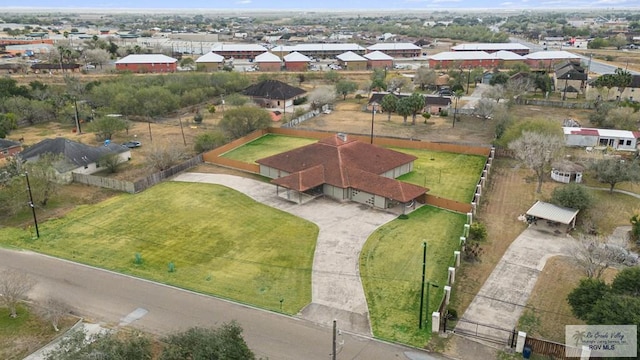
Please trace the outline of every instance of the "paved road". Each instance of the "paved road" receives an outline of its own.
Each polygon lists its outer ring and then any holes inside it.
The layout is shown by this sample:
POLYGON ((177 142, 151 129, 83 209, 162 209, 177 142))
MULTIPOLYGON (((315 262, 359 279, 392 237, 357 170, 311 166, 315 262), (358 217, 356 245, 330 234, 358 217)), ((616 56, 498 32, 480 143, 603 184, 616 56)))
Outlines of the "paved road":
MULTIPOLYGON (((122 323, 160 335, 194 326, 211 326, 235 320, 244 328, 244 337, 257 356, 272 359, 291 359, 326 360, 330 358, 333 331, 327 327, 318 326, 310 322, 252 308, 162 285, 29 252, 19 252, 0 249, 0 266, 25 272, 38 282, 29 296, 37 300, 47 296, 55 296, 69 304, 75 313, 88 319, 115 326, 122 323)), ((442 359, 442 357, 402 346, 380 342, 372 339, 343 332, 337 339, 341 344, 337 359, 368 359, 375 360, 402 359, 425 360, 442 359)))

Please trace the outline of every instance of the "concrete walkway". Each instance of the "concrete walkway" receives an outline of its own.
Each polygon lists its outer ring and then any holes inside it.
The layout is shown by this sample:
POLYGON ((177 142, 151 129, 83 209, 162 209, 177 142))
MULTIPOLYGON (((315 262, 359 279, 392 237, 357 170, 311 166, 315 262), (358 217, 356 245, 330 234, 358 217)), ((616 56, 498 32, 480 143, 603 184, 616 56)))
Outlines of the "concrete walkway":
POLYGON ((241 192, 261 203, 287 212, 312 222, 319 226, 319 232, 314 257, 312 273, 312 303, 303 309, 298 316, 319 324, 330 325, 335 318, 340 329, 359 334, 372 335, 368 314, 368 308, 359 273, 359 254, 368 236, 380 226, 396 217, 395 215, 350 202, 342 203, 323 198, 319 198, 305 204, 298 204, 286 201, 276 195, 276 187, 270 184, 232 175, 195 173, 183 173, 174 178, 174 181, 209 183, 223 185, 241 192))
POLYGON ((481 338, 493 343, 507 344, 511 329, 515 328, 537 280, 539 274, 543 269, 548 258, 558 255, 569 255, 575 243, 574 239, 564 234, 557 235, 552 232, 536 230, 536 226, 531 226, 520 234, 510 246, 456 325, 455 332, 481 338))

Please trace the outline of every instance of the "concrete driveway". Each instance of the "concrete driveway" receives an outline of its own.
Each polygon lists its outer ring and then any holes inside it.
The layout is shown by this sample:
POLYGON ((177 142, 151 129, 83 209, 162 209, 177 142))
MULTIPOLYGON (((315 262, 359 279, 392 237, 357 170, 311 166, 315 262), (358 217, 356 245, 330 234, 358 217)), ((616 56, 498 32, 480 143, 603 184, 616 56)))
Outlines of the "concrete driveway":
POLYGON ((511 330, 515 328, 537 280, 539 274, 543 269, 548 258, 558 255, 569 255, 575 243, 574 239, 563 234, 557 235, 550 231, 539 231, 535 226, 531 226, 522 232, 510 246, 480 290, 456 326, 455 331, 459 333, 478 337, 496 343, 502 342, 506 344, 511 330))
POLYGON ((299 317, 324 325, 330 325, 335 318, 340 329, 351 332, 371 336, 371 331, 367 305, 359 273, 359 254, 367 238, 375 229, 396 217, 395 215, 350 202, 341 203, 321 197, 305 204, 292 203, 277 196, 275 186, 270 184, 232 175, 196 173, 183 173, 174 178, 174 181, 209 183, 223 185, 241 192, 259 202, 290 213, 314 223, 320 227, 314 257, 312 273, 312 302, 301 311, 299 317))

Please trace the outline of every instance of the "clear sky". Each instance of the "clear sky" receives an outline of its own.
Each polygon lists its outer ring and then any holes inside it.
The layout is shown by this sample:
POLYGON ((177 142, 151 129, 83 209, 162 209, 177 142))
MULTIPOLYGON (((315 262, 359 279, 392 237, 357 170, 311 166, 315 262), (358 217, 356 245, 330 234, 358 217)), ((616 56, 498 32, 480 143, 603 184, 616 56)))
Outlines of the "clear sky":
MULTIPOLYGON (((451 9, 499 9, 503 10, 512 9, 566 9, 585 10, 591 8, 607 8, 611 9, 640 8, 640 0, 507 0, 503 1, 497 0, 382 0, 316 0, 312 1, 298 0, 191 0, 183 2, 171 0, 67 0, 57 3, 56 8, 105 8, 116 9, 120 8, 143 9, 194 9, 227 10, 240 9, 263 10, 279 10, 283 9, 298 10, 340 10, 357 9, 364 10, 387 9, 391 10, 414 9, 420 9, 433 11, 451 9)), ((32 0, 28 2, 28 8, 54 8, 52 0, 32 0)), ((3 5, 12 8, 19 8, 26 5, 16 0, 2 0, 3 5)))

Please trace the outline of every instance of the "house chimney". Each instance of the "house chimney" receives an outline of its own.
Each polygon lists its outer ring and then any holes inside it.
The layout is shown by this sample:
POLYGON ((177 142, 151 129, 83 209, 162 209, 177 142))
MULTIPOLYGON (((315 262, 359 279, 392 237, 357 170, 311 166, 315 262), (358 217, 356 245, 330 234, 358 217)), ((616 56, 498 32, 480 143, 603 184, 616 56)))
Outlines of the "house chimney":
POLYGON ((344 142, 348 141, 347 140, 347 134, 343 133, 339 133, 338 132, 337 137, 344 142))

